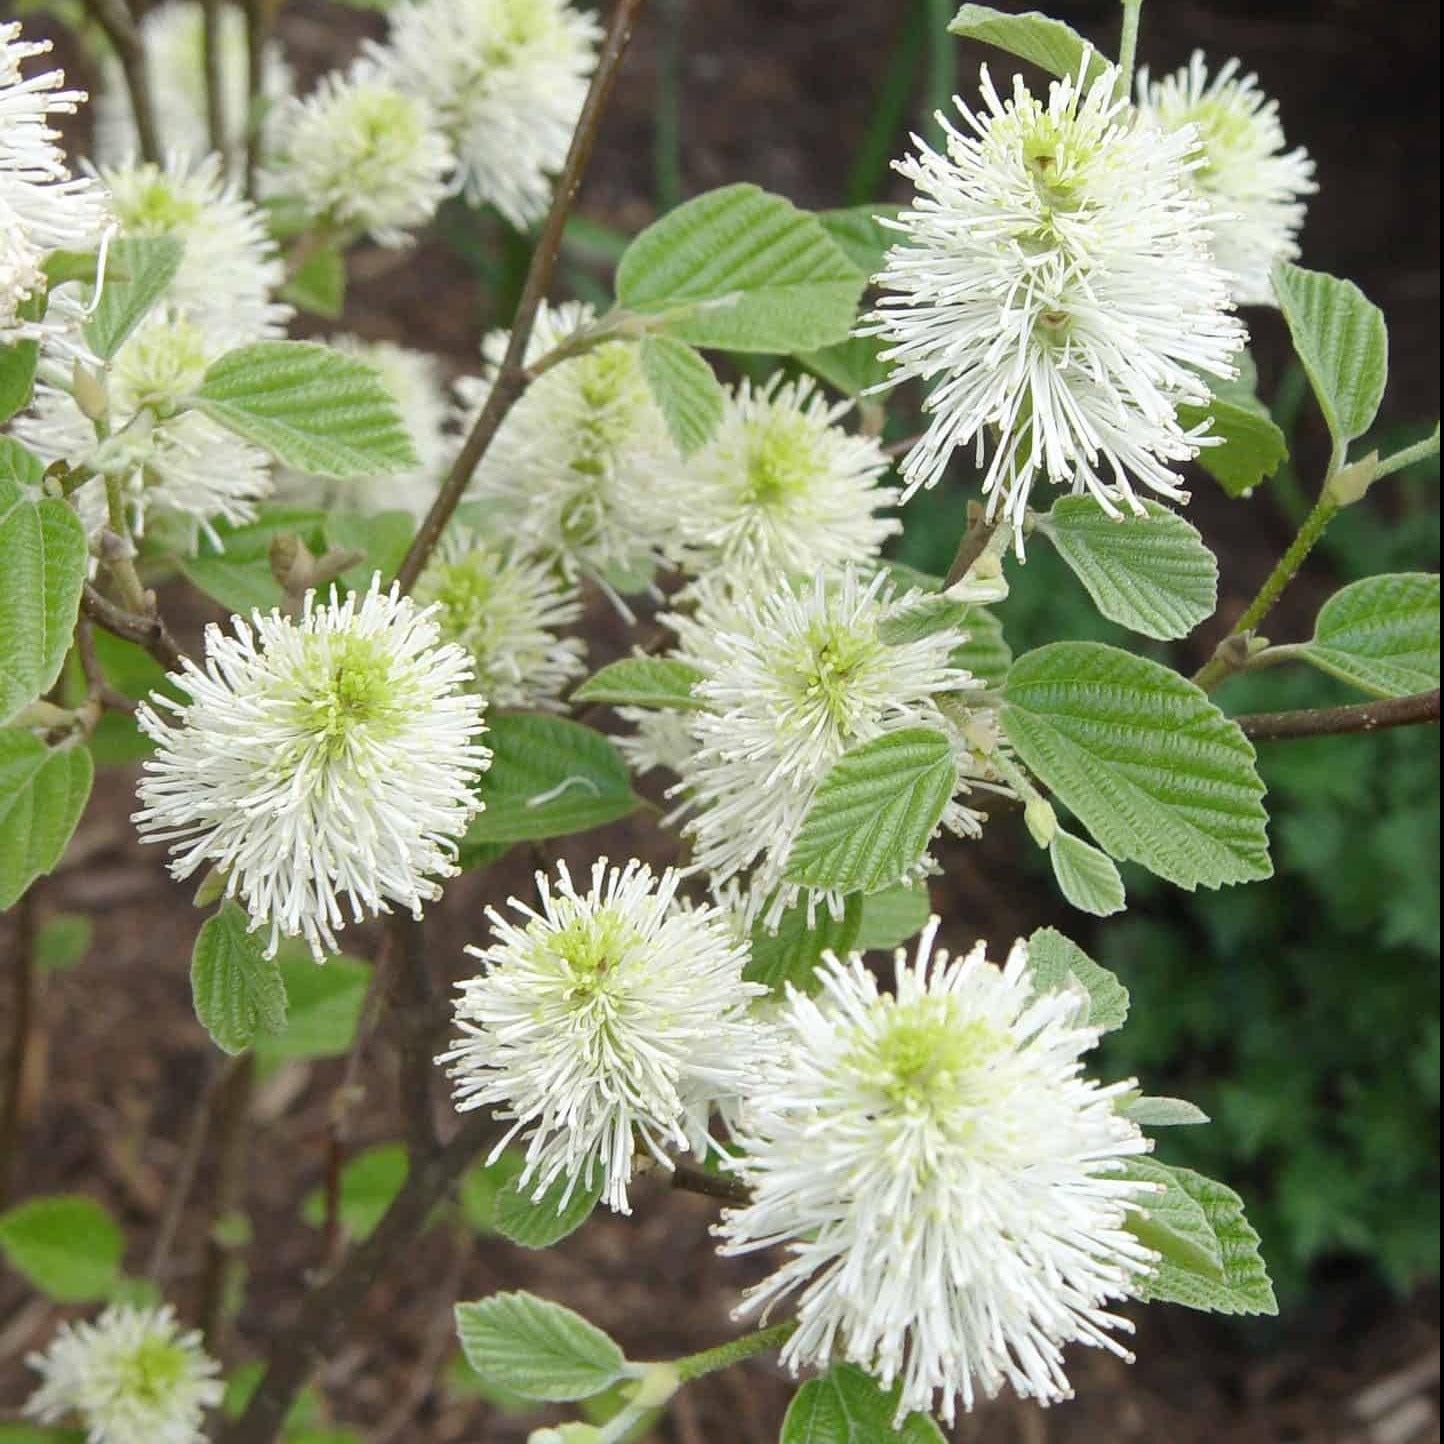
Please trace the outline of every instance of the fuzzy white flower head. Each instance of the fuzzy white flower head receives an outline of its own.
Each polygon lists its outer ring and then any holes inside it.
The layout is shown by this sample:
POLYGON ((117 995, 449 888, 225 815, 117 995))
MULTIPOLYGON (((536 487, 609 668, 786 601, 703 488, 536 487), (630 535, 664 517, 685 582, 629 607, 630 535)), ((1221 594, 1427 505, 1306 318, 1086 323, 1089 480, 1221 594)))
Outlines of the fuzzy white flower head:
MULTIPOLYGON (((557 559, 568 576, 590 575, 617 593, 643 590, 673 547, 678 519, 687 501, 683 465, 641 368, 639 347, 631 342, 611 341, 548 368, 530 387, 506 417, 471 484, 471 495, 486 502, 526 550, 557 559)), ((570 303, 557 308, 544 307, 528 345, 526 361, 532 363, 596 319, 591 307, 570 303)), ((490 381, 465 378, 456 387, 464 408, 462 429, 467 431, 489 394, 490 381)), ((505 352, 506 333, 493 333, 484 344, 484 357, 494 366, 505 352)))
MULTIPOLYGON (((694 748, 677 766, 695 861, 719 888, 744 876, 750 885, 749 911, 763 910, 769 925, 802 894, 797 886, 781 884, 785 862, 825 773, 851 747, 902 727, 925 726, 942 730, 954 744, 961 796, 979 782, 991 787, 996 781, 977 742, 991 715, 968 700, 983 684, 949 659, 967 633, 947 626, 922 636, 889 637, 889 622, 926 599, 920 592, 894 599, 884 572, 867 579, 849 567, 835 577, 777 586, 769 592, 704 593, 695 614, 668 617, 681 639, 676 655, 703 674, 692 693, 704 708, 688 715, 694 748)), ((958 835, 977 835, 984 818, 955 797, 943 812, 942 825, 958 835)))
POLYGON ((209 627, 204 671, 189 660, 172 680, 185 696, 180 702, 158 695, 138 710, 139 726, 158 744, 137 789, 143 806, 134 816, 144 840, 170 843, 172 874, 181 879, 209 864, 225 875, 226 893, 246 906, 254 928, 268 929, 268 952, 273 954, 281 936, 302 936, 318 959, 337 948, 335 933, 346 925, 346 903, 355 922, 399 904, 419 917, 423 902, 441 894, 437 879, 455 874, 455 841, 479 806, 473 787, 491 758, 481 742, 483 700, 465 689, 472 670, 463 650, 441 642, 434 617, 376 579, 367 593, 320 605, 309 593, 299 622, 276 612, 232 619, 234 637, 209 627))
POLYGON ((1132 1294, 1157 1258, 1124 1225, 1150 1186, 1118 1178, 1118 1168, 1150 1147, 1136 1125, 1114 1111, 1129 1083, 1102 1087, 1082 1076, 1081 1057, 1098 1043, 1099 1031, 1079 1024, 1077 998, 1068 992, 1034 994, 1026 947, 1017 943, 1002 970, 987 961, 983 943, 961 960, 932 949, 938 920, 930 920, 911 959, 897 951, 895 994, 883 994, 857 954, 844 963, 827 954, 815 999, 789 989, 776 1068, 748 1095, 739 1125, 735 1168, 753 1192, 750 1205, 727 1213, 718 1227, 730 1255, 784 1244, 788 1260, 750 1293, 744 1308, 769 1307, 796 1292, 799 1326, 782 1353, 793 1370, 841 1355, 900 1391, 899 1414, 939 1407, 945 1420, 1005 1387, 1045 1403, 1069 1396, 1061 1351, 1075 1341, 1126 1354, 1111 1332, 1132 1327, 1105 1307, 1132 1294))
POLYGON ((493 205, 514 226, 522 229, 541 216, 550 201, 551 177, 561 169, 586 93, 601 32, 594 18, 563 0, 410 0, 392 11, 389 41, 372 55, 401 89, 426 100, 456 152, 458 183, 468 202, 493 205))
POLYGON ((730 397, 718 432, 688 463, 686 501, 679 509, 679 536, 687 566, 696 571, 719 565, 734 575, 739 568, 770 576, 812 574, 876 558, 886 538, 901 529, 898 521, 875 514, 898 500, 897 489, 877 484, 890 464, 877 439, 845 431, 840 424, 851 403, 831 404, 809 377, 784 383, 779 372, 760 388, 744 380, 730 397))
POLYGON ((285 267, 260 207, 242 197, 238 182, 225 176, 220 157, 212 153, 195 162, 173 153, 163 167, 135 161, 101 169, 101 176, 112 195, 116 216, 126 237, 174 236, 185 246, 177 273, 166 289, 164 304, 169 314, 193 321, 217 352, 259 340, 283 337, 294 310, 274 298, 285 282, 285 267))
POLYGON ((35 323, 22 321, 18 311, 44 287, 43 261, 55 249, 85 249, 97 243, 109 219, 105 191, 92 180, 72 177, 49 119, 54 115, 73 114, 86 98, 84 92, 63 89, 65 74, 57 69, 26 79, 21 63, 49 52, 50 42, 23 42, 18 22, 0 23, 0 346, 19 337, 40 334, 35 323))
POLYGON ((473 685, 494 707, 559 709, 561 692, 584 671, 585 644, 578 638, 557 636, 581 617, 581 605, 575 588, 564 583, 549 566, 460 526, 449 530, 413 590, 419 605, 433 605, 442 637, 461 646, 470 656, 475 674, 473 685))
POLYGON ((95 1323, 64 1324, 46 1352, 29 1356, 27 1361, 44 1380, 25 1406, 26 1415, 47 1424, 73 1417, 86 1432, 86 1444, 205 1444, 204 1413, 220 1404, 224 1391, 217 1364, 204 1353, 199 1332, 182 1332, 170 1307, 144 1309, 114 1304, 95 1323))
POLYGON ((1086 88, 1073 79, 1056 80, 1042 103, 1015 77, 1012 99, 1003 102, 983 69, 981 115, 956 100, 968 127, 961 132, 944 119, 945 155, 918 141, 918 152, 897 166, 916 186, 917 198, 895 225, 903 233, 877 282, 885 292, 867 328, 885 339, 895 378, 917 377, 933 384, 924 406, 933 420, 902 466, 907 494, 937 483, 954 449, 974 442, 980 466, 991 447, 983 488, 992 514, 1021 524, 1033 483, 1040 477, 1095 496, 1110 515, 1142 510, 1133 483, 1183 501, 1176 464, 1195 456, 1205 436, 1176 419, 1180 403, 1206 404, 1211 394, 1202 373, 1228 378, 1246 333, 1231 314, 1227 280, 1207 251, 1208 203, 1193 190, 1194 139, 1190 131, 1166 134, 1143 122, 1116 91, 1116 72, 1107 68, 1086 88))
POLYGON ((347 235, 367 235, 381 246, 400 247, 411 244, 411 232, 427 224, 445 195, 454 160, 448 141, 434 126, 425 100, 404 92, 369 64, 361 63, 346 77, 335 73, 324 77, 312 95, 290 104, 278 124, 279 153, 274 161, 268 187, 281 195, 298 197, 321 222, 347 235))
POLYGON ((520 1179, 539 1199, 552 1185, 564 1180, 564 1201, 578 1188, 599 1188, 608 1207, 628 1213, 627 1188, 639 1150, 669 1167, 669 1150, 704 1152, 715 1145, 706 1131, 709 1106, 732 1101, 752 1087, 758 1064, 757 1036, 747 1015, 748 1001, 766 990, 741 980, 748 953, 725 915, 710 907, 686 908, 675 899, 679 876, 669 869, 658 877, 637 861, 611 869, 604 858, 593 867, 590 889, 579 894, 562 863, 555 886, 539 873, 540 912, 511 899, 518 921, 487 910, 495 941, 487 949, 467 948, 486 966, 483 974, 462 983, 455 1016, 461 1035, 438 1061, 449 1064, 457 1109, 491 1108, 513 1125, 496 1152, 517 1136, 526 1142, 526 1167, 520 1179))
POLYGON ((1214 260, 1228 275, 1235 300, 1242 304, 1275 304, 1270 276, 1276 263, 1299 256, 1297 237, 1307 209, 1301 197, 1315 192, 1314 163, 1303 148, 1287 149, 1276 102, 1263 95, 1255 74, 1240 75, 1240 61, 1229 59, 1210 82, 1203 52, 1194 52, 1188 66, 1158 81, 1151 81, 1145 68, 1138 77, 1138 104, 1145 118, 1167 132, 1193 126, 1201 162, 1191 172, 1192 184, 1214 209, 1209 224, 1214 260))
MULTIPOLYGON (((207 108, 203 6, 195 0, 170 0, 147 11, 139 25, 157 131, 165 146, 181 155, 200 156, 212 150, 207 108)), ((229 168, 238 169, 251 112, 248 73, 246 19, 238 4, 221 4, 218 51, 225 158, 229 168)), ((112 57, 105 62, 102 88, 96 103, 95 158, 106 165, 128 161, 138 153, 138 141, 128 89, 119 60, 112 57)), ((262 69, 262 150, 268 151, 276 130, 277 107, 292 93, 292 77, 279 45, 272 41, 265 46, 262 69)))

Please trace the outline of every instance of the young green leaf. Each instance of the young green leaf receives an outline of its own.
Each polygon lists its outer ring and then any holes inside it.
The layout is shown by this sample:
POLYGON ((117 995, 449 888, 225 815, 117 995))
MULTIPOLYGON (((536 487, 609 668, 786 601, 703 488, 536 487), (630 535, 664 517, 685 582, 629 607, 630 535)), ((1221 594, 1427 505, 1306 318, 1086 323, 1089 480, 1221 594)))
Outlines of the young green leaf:
POLYGON ((1113 858, 1136 861, 1184 889, 1257 880, 1271 876, 1262 785, 1256 770, 1254 750, 1235 722, 1223 716, 1198 687, 1165 666, 1111 647, 1086 643, 1054 643, 1015 660, 1004 691, 1003 728, 1024 763, 1077 816, 1113 858))
POLYGON ((1183 638, 1217 609, 1218 562, 1195 528, 1168 507, 1146 500, 1146 515, 1113 520, 1091 496, 1064 496, 1037 525, 1080 580, 1104 616, 1140 634, 1159 639, 1183 638))
POLYGON ((261 935, 247 930, 247 914, 235 903, 228 901, 200 928, 193 951, 191 970, 192 995, 196 1014, 219 1048, 229 1054, 240 1054, 252 1045, 259 1033, 278 1033, 285 1029, 288 1003, 278 964, 264 957, 261 935))
POLYGON ((1338 448, 1367 431, 1376 415, 1386 383, 1388 363, 1388 335, 1383 313, 1351 282, 1283 262, 1274 271, 1274 289, 1299 357, 1338 448))
POLYGON ((459 1208, 465 1221, 479 1234, 488 1235, 497 1233, 497 1207, 502 1194, 525 1168, 525 1154, 521 1149, 509 1146, 492 1161, 480 1160, 465 1171, 459 1183, 457 1195, 459 1208))
MULTIPOLYGON (((950 33, 992 45, 1036 65, 1054 75, 1078 77, 1088 47, 1085 39, 1065 23, 1037 12, 1011 14, 986 5, 964 4, 949 27, 950 33)), ((1090 58, 1084 84, 1091 82, 1107 67, 1108 60, 1095 50, 1090 58)))
POLYGON ((0 1215, 0 1249, 10 1265, 39 1290, 61 1303, 83 1303, 106 1296, 117 1276, 125 1246, 121 1231, 107 1210, 91 1198, 76 1194, 30 1198, 0 1215))
MULTIPOLYGON (((405 1146, 399 1143, 385 1142, 365 1149, 348 1161, 341 1172, 338 1196, 338 1216, 354 1239, 363 1239, 373 1231, 406 1181, 409 1169, 405 1146)), ((324 1193, 318 1189, 307 1194, 302 1205, 302 1219, 316 1229, 324 1226, 326 1206, 324 1193)))
POLYGON ((39 351, 38 343, 32 340, 23 340, 6 345, 0 345, 0 425, 30 404, 39 351))
POLYGON ((1313 641, 1298 648, 1299 655, 1323 671, 1374 694, 1387 697, 1406 696, 1440 686, 1440 582, 1437 574, 1408 573, 1376 576, 1353 583, 1333 595, 1319 611, 1313 641))
POLYGON ((512 1243, 533 1250, 548 1248, 575 1232, 592 1214, 600 1197, 602 1184, 601 1170, 597 1169, 592 1183, 579 1182, 563 1204, 569 1185, 565 1179, 559 1179, 550 1186, 538 1201, 533 1201, 534 1181, 523 1187, 513 1178, 502 1186, 496 1197, 494 1219, 496 1231, 512 1243))
POLYGON ((1208 407, 1188 406, 1179 407, 1179 423, 1190 429, 1209 419, 1209 434, 1220 439, 1219 444, 1201 446, 1196 463, 1213 477, 1230 497, 1240 497, 1273 475, 1288 455, 1287 438, 1249 387, 1208 378, 1214 394, 1208 407))
POLYGON ((1106 1032, 1122 1027, 1128 1016, 1130 1001, 1129 993, 1112 972, 1098 964, 1073 942, 1052 927, 1035 930, 1028 940, 1030 970, 1035 994, 1055 991, 1074 984, 1088 997, 1087 1023, 1106 1032))
POLYGON ((751 184, 737 184, 703 194, 670 212, 632 240, 617 269, 616 286, 619 305, 643 313, 680 313, 667 324, 670 334, 693 345, 739 351, 793 354, 843 342, 850 333, 866 280, 814 216, 751 184))
POLYGON ((486 739, 494 758, 479 787, 486 808, 474 818, 466 835, 466 844, 503 843, 548 838, 584 831, 627 816, 642 804, 632 789, 626 764, 606 737, 592 729, 558 717, 511 714, 492 717, 486 739))
POLYGON ((1224 1274, 1219 1241, 1200 1202, 1183 1188, 1173 1169, 1151 1158, 1136 1157, 1129 1160, 1121 1172, 1123 1177, 1153 1184, 1160 1192, 1139 1198, 1143 1213, 1130 1215, 1127 1226, 1139 1240, 1162 1255, 1163 1265, 1176 1268, 1190 1275, 1221 1282, 1224 1274))
POLYGON ((307 947, 289 942, 280 948, 276 961, 287 1000, 287 1021, 283 1032, 258 1034, 253 1045, 257 1061, 267 1067, 292 1059, 320 1059, 344 1056, 354 1040, 370 983, 371 967, 366 962, 344 955, 329 958, 324 966, 317 966, 307 947))
POLYGON ((85 529, 73 509, 57 498, 43 497, 34 502, 27 498, 20 479, 35 480, 40 463, 13 443, 7 446, 0 478, 0 574, 6 583, 0 590, 0 723, 48 690, 58 677, 73 635, 89 559, 85 529))
POLYGON ((273 537, 284 532, 300 536, 314 552, 324 551, 327 532, 338 520, 321 512, 297 507, 280 506, 262 509, 255 521, 234 527, 218 521, 212 524, 216 539, 201 537, 195 556, 180 559, 181 570, 192 584, 230 611, 247 616, 253 609, 268 611, 283 601, 283 591, 272 570, 270 549, 273 537))
POLYGON ((56 1426, 46 1427, 25 1423, 0 1423, 0 1444, 87 1444, 84 1431, 56 1426))
POLYGON ((705 445, 715 433, 724 415, 727 397, 709 363, 693 348, 670 335, 645 336, 640 345, 640 360, 643 373, 677 447, 685 458, 705 445))
POLYGON ((877 204, 820 211, 816 213, 818 222, 860 272, 870 279, 883 269, 886 253, 901 234, 884 223, 888 220, 895 221, 902 210, 901 206, 877 204))
POLYGON ((863 898, 861 919, 857 937, 853 945, 858 952, 889 950, 908 942, 921 930, 931 913, 931 905, 926 882, 909 884, 899 884, 863 898))
POLYGON ((657 708, 698 709, 703 705, 692 696, 692 687, 703 679, 703 674, 688 664, 674 659, 637 657, 623 659, 605 666, 579 686, 572 696, 573 703, 605 703, 657 708))
POLYGON ((775 995, 782 996, 788 983, 803 993, 814 993, 819 985, 815 971, 826 950, 844 958, 856 944, 863 910, 863 898, 853 895, 845 898, 843 918, 834 919, 826 907, 817 908, 814 925, 808 926, 806 901, 799 902, 784 912, 775 932, 770 932, 759 922, 751 931, 751 957, 744 971, 746 981, 763 984, 775 995))
POLYGON ((312 250, 295 270, 280 294, 301 310, 328 319, 338 319, 344 310, 347 276, 344 253, 338 244, 332 243, 312 250))
POLYGON ((389 584, 397 571, 415 533, 417 525, 415 516, 404 510, 391 510, 368 515, 341 513, 328 516, 325 523, 326 539, 331 549, 360 551, 362 559, 343 573, 339 580, 342 587, 364 592, 370 586, 373 576, 379 572, 383 584, 389 584))
POLYGON ((823 1376, 807 1381, 796 1393, 784 1418, 778 1444, 944 1444, 944 1436, 936 1423, 921 1412, 908 1415, 900 1429, 893 1425, 900 1385, 886 1392, 872 1377, 855 1365, 837 1363, 823 1376))
POLYGON ((1185 1100, 1167 1097, 1136 1097, 1117 1111, 1142 1127, 1149 1128, 1204 1125, 1210 1122, 1210 1117, 1195 1105, 1185 1100))
POLYGON ((1123 910, 1126 905, 1125 889, 1117 867, 1107 855, 1090 844, 1070 834, 1059 827, 1049 846, 1049 854, 1055 877, 1064 896, 1075 908, 1095 916, 1106 917, 1123 910))
POLYGON ((949 657, 949 665, 964 668, 991 688, 1002 689, 1012 664, 1013 654, 1004 637, 1002 623, 995 614, 975 604, 968 609, 962 624, 967 640, 954 649, 949 657))
POLYGON ((419 464, 396 402, 375 369, 363 361, 315 343, 266 340, 228 352, 210 367, 193 403, 216 422, 272 454, 284 464, 313 476, 341 479, 368 478, 412 469, 419 464))
POLYGON ((885 617, 878 626, 878 639, 890 646, 904 645, 933 635, 944 630, 961 628, 970 611, 970 604, 956 599, 944 593, 932 593, 885 617))
POLYGON ((1242 1201, 1233 1190, 1182 1167, 1169 1166, 1173 1181, 1201 1207, 1216 1241, 1223 1271, 1221 1279, 1189 1269, 1168 1257, 1150 1277, 1140 1296, 1149 1300, 1178 1303, 1197 1310, 1227 1314, 1276 1315, 1277 1302, 1260 1249, 1260 1237, 1245 1219, 1242 1201))
POLYGON ((577 1401, 601 1392, 626 1375, 627 1363, 622 1351, 608 1335, 571 1310, 524 1292, 500 1293, 478 1302, 457 1304, 455 1311, 458 1337, 469 1365, 489 1384, 530 1399, 551 1402, 577 1401))
POLYGON ((58 913, 47 919, 38 930, 35 942, 35 959, 37 967, 46 972, 58 972, 67 970, 80 962, 90 950, 93 936, 93 925, 89 916, 81 913, 58 913))
POLYGON ((844 341, 814 350, 798 353, 796 359, 811 372, 843 394, 854 397, 875 392, 890 381, 892 366, 880 360, 884 344, 880 338, 873 336, 853 336, 844 341))
POLYGON ((912 727, 885 734, 846 751, 824 777, 792 847, 784 875, 788 881, 841 892, 873 892, 897 882, 922 856, 956 787, 957 775, 950 739, 932 728, 912 727))
POLYGON ((36 877, 49 873, 57 865, 80 818, 93 781, 93 762, 87 747, 76 745, 50 749, 30 732, 17 728, 0 728, 0 912, 13 905, 36 877))
POLYGON ((110 247, 108 267, 113 269, 101 287, 94 313, 85 326, 85 338, 92 352, 103 361, 113 358, 127 338, 158 302, 175 276, 185 251, 182 241, 172 235, 117 238, 110 247))

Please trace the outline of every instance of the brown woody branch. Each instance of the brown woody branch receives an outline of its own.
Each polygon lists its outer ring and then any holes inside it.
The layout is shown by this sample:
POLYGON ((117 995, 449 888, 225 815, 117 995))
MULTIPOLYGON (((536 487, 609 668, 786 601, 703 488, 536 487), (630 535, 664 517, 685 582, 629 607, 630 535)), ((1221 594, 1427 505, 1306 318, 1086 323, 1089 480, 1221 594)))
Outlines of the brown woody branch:
POLYGON ((1434 690, 1404 697, 1325 708, 1241 715, 1235 719, 1247 737, 1256 741, 1285 740, 1376 731, 1409 725, 1438 724, 1440 720, 1440 690, 1434 690))
POLYGON ((147 162, 160 163, 161 151, 147 72, 144 45, 138 26, 124 0, 85 0, 85 9, 101 30, 115 52, 121 67, 131 105, 141 157, 147 162))
POLYGON ((159 615, 144 616, 126 610, 107 598, 91 584, 86 583, 82 599, 82 611, 95 623, 113 634, 143 647, 169 671, 179 671, 185 655, 159 615))

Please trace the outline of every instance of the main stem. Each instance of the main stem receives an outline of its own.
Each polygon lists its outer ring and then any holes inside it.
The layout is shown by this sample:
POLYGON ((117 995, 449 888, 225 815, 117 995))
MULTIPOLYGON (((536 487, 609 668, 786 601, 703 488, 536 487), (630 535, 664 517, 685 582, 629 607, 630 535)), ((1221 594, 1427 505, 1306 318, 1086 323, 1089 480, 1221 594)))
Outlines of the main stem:
POLYGON ((525 356, 536 318, 549 289, 561 249, 565 225, 586 166, 634 24, 645 0, 616 0, 603 48, 531 262, 511 329, 508 347, 482 410, 465 441, 439 493, 420 526, 398 570, 397 579, 403 592, 411 591, 503 420, 527 386, 525 356))
POLYGON ((797 1320, 789 1320, 783 1323, 766 1328, 707 1350, 677 1360, 674 1365, 681 1380, 687 1382, 730 1366, 761 1353, 780 1347, 797 1330, 797 1320))
POLYGON ((145 50, 139 29, 123 0, 86 0, 86 10, 105 35, 119 60, 131 105, 141 157, 145 162, 160 163, 161 150, 148 77, 145 50))
POLYGON ((3 1099, 0 1103, 0 1208, 8 1196, 18 1144, 26 1068, 34 1019, 36 922, 33 890, 29 890, 19 899, 13 915, 14 967, 11 997, 12 1027, 5 1074, 3 1099))
POLYGON ((1130 96, 1135 68, 1141 11, 1143 0, 1122 0, 1123 16, 1119 58, 1120 87, 1125 98, 1130 96))
POLYGON ((1440 690, 1434 690, 1402 697, 1331 707, 1271 713, 1245 714, 1234 719, 1246 736, 1255 741, 1286 740, 1377 731, 1410 725, 1437 725, 1440 721, 1440 690))

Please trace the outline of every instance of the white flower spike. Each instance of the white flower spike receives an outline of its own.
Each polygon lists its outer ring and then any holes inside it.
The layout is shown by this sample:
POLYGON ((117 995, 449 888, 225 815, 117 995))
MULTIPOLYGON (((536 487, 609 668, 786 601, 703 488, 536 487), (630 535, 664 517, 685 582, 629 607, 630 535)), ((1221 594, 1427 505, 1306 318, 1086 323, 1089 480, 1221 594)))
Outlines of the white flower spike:
POLYGON ((26 1360, 44 1381, 25 1405, 25 1414, 46 1424, 73 1419, 85 1430, 86 1444, 205 1444, 204 1415, 219 1404, 224 1392, 218 1364, 204 1353, 199 1332, 182 1332, 169 1307, 143 1309, 117 1304, 107 1309, 95 1323, 64 1324, 46 1352, 32 1355, 26 1360))
POLYGON ((1155 82, 1142 70, 1138 80, 1138 104, 1144 116, 1166 132, 1193 126, 1201 162, 1190 171, 1191 184, 1213 207, 1210 230, 1215 261, 1227 273, 1235 300, 1241 304, 1274 305, 1271 274, 1276 264, 1299 256, 1298 236, 1307 210, 1302 197, 1315 192, 1314 163, 1303 148, 1287 149, 1276 102, 1262 94, 1255 74, 1240 75, 1240 61, 1231 58, 1210 81, 1204 55, 1196 50, 1186 68, 1155 82))
POLYGON ((472 670, 465 652, 440 640, 435 618, 375 579, 367 593, 322 605, 309 593, 299 622, 276 612, 232 619, 233 636, 208 628, 205 670, 190 662, 170 680, 186 695, 180 702, 158 695, 138 710, 139 725, 158 746, 138 787, 142 809, 133 816, 145 840, 169 843, 176 878, 210 865, 226 876, 226 893, 242 903, 273 955, 282 935, 303 937, 318 960, 337 949, 336 934, 347 922, 400 905, 416 914, 441 892, 437 879, 456 874, 455 843, 480 805, 474 788, 491 755, 481 743, 483 699, 464 689, 472 670))
POLYGON ((769 1308, 796 1294, 798 1326, 782 1355, 794 1370, 844 1357, 900 1391, 898 1416, 940 1408, 945 1421, 1006 1386, 1044 1403, 1069 1397, 1062 1348, 1077 1341, 1127 1356, 1112 1334, 1132 1327, 1106 1306, 1131 1295, 1156 1258, 1124 1225, 1150 1186, 1118 1178, 1119 1166, 1150 1147, 1136 1125, 1114 1111, 1130 1083, 1100 1086, 1081 1075, 1081 1057, 1098 1043, 1098 1029, 1078 1025, 1077 997, 1068 991, 1034 996, 1026 948, 1018 943, 1001 970, 988 961, 981 943, 962 960, 932 948, 939 920, 932 918, 912 959, 897 951, 895 994, 883 995, 858 954, 845 963, 827 955, 815 999, 790 990, 779 1020, 778 1069, 764 1077, 743 1105, 733 1166, 752 1192, 751 1204, 725 1213, 719 1228, 726 1255, 782 1246, 787 1260, 750 1293, 744 1309, 769 1308))
POLYGON ((461 985, 455 1016, 461 1035, 438 1061, 448 1064, 458 1110, 490 1107, 513 1125, 495 1153, 517 1136, 526 1144, 526 1166, 520 1181, 539 1199, 553 1184, 564 1182, 562 1207, 576 1189, 598 1187, 609 1208, 629 1213, 627 1189, 640 1152, 669 1167, 669 1151, 705 1152, 715 1145, 707 1133, 710 1107, 728 1106, 752 1087, 759 1060, 757 1034, 747 1015, 749 1000, 766 990, 741 980, 748 953, 725 915, 710 907, 687 908, 675 899, 679 878, 671 869, 656 877, 640 862, 610 869, 604 858, 593 867, 590 889, 579 894, 562 863, 555 886, 539 873, 540 912, 512 899, 517 921, 487 909, 495 940, 487 949, 467 948, 486 970, 461 985))
POLYGON ((1137 118, 1109 68, 1086 86, 1071 78, 1054 82, 1044 103, 1016 79, 1010 100, 1001 100, 984 68, 981 114, 956 101, 967 124, 962 132, 940 116, 947 139, 943 155, 923 144, 897 168, 914 183, 918 197, 895 224, 902 235, 878 280, 883 296, 866 329, 884 339, 896 380, 915 376, 932 385, 925 403, 931 425, 904 461, 905 496, 937 482, 954 450, 973 443, 980 467, 990 450, 983 486, 991 514, 1021 527, 1034 481, 1044 479, 1095 496, 1110 515, 1141 511, 1134 483, 1175 500, 1186 500, 1176 465, 1195 456, 1206 435, 1177 421, 1180 403, 1206 405, 1211 395, 1205 376, 1230 377, 1246 332, 1231 314, 1227 281, 1208 251, 1209 204, 1193 190, 1194 141, 1191 131, 1166 134, 1137 118))

